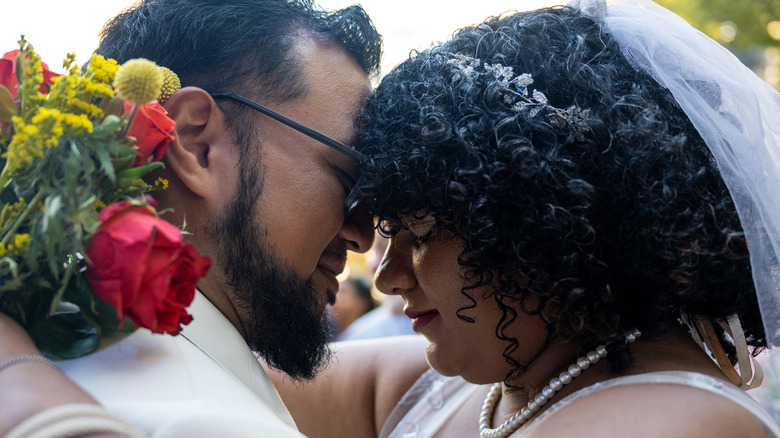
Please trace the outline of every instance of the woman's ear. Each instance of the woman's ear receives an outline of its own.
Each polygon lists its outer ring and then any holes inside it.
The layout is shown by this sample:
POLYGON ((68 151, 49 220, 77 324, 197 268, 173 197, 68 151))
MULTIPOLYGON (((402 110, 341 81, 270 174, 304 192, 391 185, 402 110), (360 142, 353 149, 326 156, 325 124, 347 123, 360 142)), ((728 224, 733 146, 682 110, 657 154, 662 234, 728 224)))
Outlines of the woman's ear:
POLYGON ((223 120, 223 114, 209 94, 200 88, 186 87, 175 93, 165 104, 168 116, 176 122, 174 133, 175 139, 169 146, 165 156, 166 165, 189 190, 199 197, 210 198, 215 187, 224 186, 225 176, 217 173, 225 167, 212 162, 217 158, 233 157, 234 153, 213 153, 217 149, 234 149, 223 120))

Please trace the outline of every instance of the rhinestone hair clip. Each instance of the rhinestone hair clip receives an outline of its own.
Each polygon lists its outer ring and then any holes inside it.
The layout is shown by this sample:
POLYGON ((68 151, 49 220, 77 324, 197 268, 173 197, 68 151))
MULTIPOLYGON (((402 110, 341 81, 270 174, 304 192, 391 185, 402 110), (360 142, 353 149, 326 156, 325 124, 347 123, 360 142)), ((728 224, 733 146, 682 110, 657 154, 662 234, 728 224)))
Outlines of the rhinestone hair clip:
POLYGON ((531 89, 530 85, 535 81, 530 73, 516 74, 511 66, 505 66, 499 63, 494 64, 482 63, 475 58, 461 54, 448 53, 443 55, 449 58, 446 63, 453 71, 451 82, 455 83, 461 81, 473 81, 481 74, 491 75, 504 91, 503 96, 504 102, 509 105, 513 112, 524 114, 529 118, 535 117, 545 109, 550 124, 559 129, 569 129, 572 134, 568 140, 584 141, 584 135, 589 129, 588 121, 589 115, 589 110, 584 110, 574 105, 564 108, 560 108, 550 105, 544 93, 536 89, 531 89))

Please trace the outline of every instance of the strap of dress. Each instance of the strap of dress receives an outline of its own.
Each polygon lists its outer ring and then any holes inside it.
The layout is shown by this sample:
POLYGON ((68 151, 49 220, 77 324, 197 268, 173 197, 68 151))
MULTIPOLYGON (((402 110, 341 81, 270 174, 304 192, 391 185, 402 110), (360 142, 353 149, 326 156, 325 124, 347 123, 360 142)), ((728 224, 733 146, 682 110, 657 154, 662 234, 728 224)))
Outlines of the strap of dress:
POLYGON ((768 412, 753 398, 735 386, 726 382, 700 373, 680 371, 666 371, 640 374, 620 377, 600 382, 575 392, 560 400, 544 412, 524 431, 523 436, 530 432, 555 413, 576 400, 596 392, 622 385, 647 384, 672 384, 686 386, 708 391, 715 396, 725 397, 753 414, 771 431, 780 438, 780 427, 768 412))

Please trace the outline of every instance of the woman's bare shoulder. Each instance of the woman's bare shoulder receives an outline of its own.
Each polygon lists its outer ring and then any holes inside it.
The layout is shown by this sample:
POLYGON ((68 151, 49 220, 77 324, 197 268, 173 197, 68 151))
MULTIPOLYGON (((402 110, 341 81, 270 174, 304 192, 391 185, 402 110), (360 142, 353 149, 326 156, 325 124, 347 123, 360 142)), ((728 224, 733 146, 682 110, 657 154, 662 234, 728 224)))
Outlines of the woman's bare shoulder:
POLYGON ((601 437, 608 436, 629 436, 639 438, 665 436, 684 436, 689 438, 776 437, 753 413, 729 398, 700 388, 670 383, 634 383, 609 387, 578 398, 548 417, 527 434, 526 438, 585 436, 601 437))

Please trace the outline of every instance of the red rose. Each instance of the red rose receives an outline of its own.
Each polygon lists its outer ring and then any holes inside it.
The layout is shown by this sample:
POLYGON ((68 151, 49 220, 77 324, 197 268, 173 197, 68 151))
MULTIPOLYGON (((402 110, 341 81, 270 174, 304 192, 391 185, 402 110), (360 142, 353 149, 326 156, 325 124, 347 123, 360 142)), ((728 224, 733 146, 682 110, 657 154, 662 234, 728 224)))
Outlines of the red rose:
MULTIPOLYGON (((147 206, 131 204, 129 200, 106 206, 100 213, 98 219, 102 222, 92 237, 86 250, 88 261, 86 275, 96 294, 117 310, 120 321, 127 315, 137 326, 149 329, 156 333, 178 334, 182 327, 193 320, 185 308, 193 301, 197 281, 207 273, 211 263, 210 258, 199 255, 189 242, 184 241, 180 229, 159 218, 147 206)), ((150 199, 150 204, 155 205, 154 201, 150 199)))
MULTIPOLYGON (((132 121, 127 135, 136 138, 136 147, 138 154, 134 163, 134 167, 154 161, 160 161, 164 155, 168 146, 175 138, 172 134, 176 123, 167 116, 167 112, 156 100, 139 107, 132 121)), ((132 111, 132 104, 126 103, 126 113, 132 111)))
MULTIPOLYGON (((0 60, 0 85, 7 87, 13 98, 17 98, 19 84, 16 72, 17 58, 20 50, 16 50, 5 53, 0 60)), ((46 63, 41 63, 43 71, 43 82, 39 88, 39 92, 46 94, 48 90, 45 84, 51 85, 53 78, 60 75, 50 71, 46 63)))

